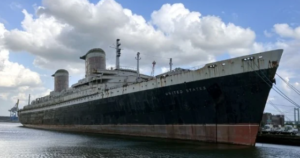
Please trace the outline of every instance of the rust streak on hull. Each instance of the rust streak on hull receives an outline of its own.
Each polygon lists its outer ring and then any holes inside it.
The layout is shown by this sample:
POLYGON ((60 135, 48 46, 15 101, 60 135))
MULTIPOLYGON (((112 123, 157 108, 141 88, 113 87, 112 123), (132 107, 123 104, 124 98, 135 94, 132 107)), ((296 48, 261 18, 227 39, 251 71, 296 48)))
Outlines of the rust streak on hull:
POLYGON ((246 145, 253 146, 255 145, 256 137, 258 130, 258 124, 235 124, 231 125, 222 124, 217 126, 213 124, 203 125, 34 125, 26 124, 23 126, 33 128, 46 129, 66 131, 83 132, 95 133, 110 134, 125 135, 147 137, 153 137, 175 139, 200 141, 209 142, 214 142, 246 145))

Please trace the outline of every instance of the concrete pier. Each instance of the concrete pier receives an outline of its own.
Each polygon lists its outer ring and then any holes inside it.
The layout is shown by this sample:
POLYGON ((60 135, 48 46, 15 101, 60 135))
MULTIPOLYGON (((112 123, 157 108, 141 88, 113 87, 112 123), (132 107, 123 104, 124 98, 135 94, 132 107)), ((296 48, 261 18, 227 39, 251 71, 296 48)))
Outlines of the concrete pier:
POLYGON ((257 137, 256 141, 259 143, 270 143, 274 144, 291 145, 300 146, 300 137, 299 132, 296 136, 290 135, 281 135, 265 134, 258 134, 257 137))
POLYGON ((17 118, 12 119, 8 116, 0 116, 0 122, 19 122, 19 119, 17 118))

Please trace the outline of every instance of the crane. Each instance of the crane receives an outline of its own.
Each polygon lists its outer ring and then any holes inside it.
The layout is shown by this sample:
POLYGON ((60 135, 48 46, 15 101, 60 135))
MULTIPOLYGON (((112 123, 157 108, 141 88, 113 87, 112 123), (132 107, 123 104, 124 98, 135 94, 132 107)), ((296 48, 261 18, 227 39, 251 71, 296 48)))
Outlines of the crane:
POLYGON ((18 118, 17 117, 17 113, 19 109, 18 107, 19 103, 19 98, 18 100, 14 107, 13 107, 9 110, 10 114, 10 118, 13 122, 13 120, 17 120, 18 118))

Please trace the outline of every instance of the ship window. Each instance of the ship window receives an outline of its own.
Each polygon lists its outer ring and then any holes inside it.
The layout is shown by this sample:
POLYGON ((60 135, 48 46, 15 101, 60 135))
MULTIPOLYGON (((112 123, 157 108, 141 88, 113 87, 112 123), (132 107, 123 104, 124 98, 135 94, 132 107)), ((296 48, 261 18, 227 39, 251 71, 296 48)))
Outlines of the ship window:
POLYGON ((259 56, 259 58, 262 58, 262 56, 259 56))
POLYGON ((225 66, 225 63, 222 63, 223 66, 225 66))

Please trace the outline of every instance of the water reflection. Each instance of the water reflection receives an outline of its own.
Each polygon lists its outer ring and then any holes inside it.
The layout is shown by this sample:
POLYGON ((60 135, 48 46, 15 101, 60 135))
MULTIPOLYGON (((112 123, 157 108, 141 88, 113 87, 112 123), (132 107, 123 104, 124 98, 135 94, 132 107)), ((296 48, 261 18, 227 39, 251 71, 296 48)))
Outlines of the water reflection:
POLYGON ((257 144, 256 147, 241 146, 237 145, 230 145, 207 143, 191 142, 168 140, 119 136, 92 134, 84 134, 50 131, 25 128, 19 124, 9 123, 0 123, 0 157, 173 157, 204 157, 208 158, 219 157, 237 158, 258 157, 297 157, 300 153, 299 147, 284 146, 268 144, 257 144))

